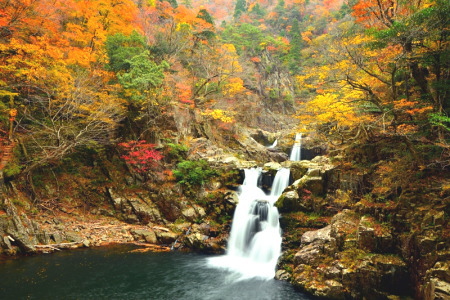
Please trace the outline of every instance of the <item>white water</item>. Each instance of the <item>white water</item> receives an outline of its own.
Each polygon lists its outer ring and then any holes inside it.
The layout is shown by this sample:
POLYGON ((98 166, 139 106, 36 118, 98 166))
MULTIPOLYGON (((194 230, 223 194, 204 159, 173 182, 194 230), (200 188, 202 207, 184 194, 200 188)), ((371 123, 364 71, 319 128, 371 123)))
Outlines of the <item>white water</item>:
POLYGON ((261 174, 261 169, 246 169, 244 182, 240 189, 239 202, 236 208, 231 229, 227 252, 226 256, 216 257, 209 260, 210 265, 227 269, 236 272, 236 279, 244 279, 257 277, 269 280, 273 278, 275 274, 277 261, 281 253, 281 232, 279 222, 279 214, 277 208, 273 205, 279 196, 273 195, 268 196, 257 186, 258 180, 261 174))
POLYGON ((290 160, 293 161, 300 161, 301 159, 301 149, 302 135, 301 133, 297 133, 295 139, 294 145, 291 151, 290 160))
POLYGON ((272 197, 276 197, 275 201, 277 200, 279 196, 283 193, 284 189, 289 185, 290 173, 290 169, 286 168, 282 168, 277 172, 272 185, 270 196, 272 197))
POLYGON ((277 140, 275 140, 273 144, 267 148, 271 149, 275 148, 277 145, 277 140))

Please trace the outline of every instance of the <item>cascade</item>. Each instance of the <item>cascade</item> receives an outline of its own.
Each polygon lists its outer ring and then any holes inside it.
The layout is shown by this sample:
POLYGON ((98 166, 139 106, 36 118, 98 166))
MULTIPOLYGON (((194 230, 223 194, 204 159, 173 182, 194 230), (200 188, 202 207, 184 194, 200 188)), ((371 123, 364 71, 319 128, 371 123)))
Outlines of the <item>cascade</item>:
POLYGON ((239 201, 234 214, 232 226, 229 239, 227 252, 225 256, 211 258, 209 261, 212 266, 224 268, 237 273, 239 279, 243 279, 256 277, 264 279, 271 279, 274 277, 277 260, 281 253, 281 232, 279 222, 279 214, 277 208, 273 205, 278 197, 266 195, 258 186, 258 180, 261 175, 261 168, 245 169, 245 178, 239 192, 239 201))
POLYGON ((276 147, 277 145, 277 140, 275 140, 273 144, 270 146, 266 148, 272 149, 276 147))
POLYGON ((297 133, 295 139, 295 141, 293 147, 291 151, 290 160, 293 161, 300 161, 301 159, 301 149, 302 135, 301 133, 297 133))
POLYGON ((290 169, 286 168, 280 168, 282 169, 278 170, 275 176, 272 186, 270 195, 271 197, 275 197, 274 201, 276 201, 278 198, 283 192, 285 188, 289 185, 290 175, 290 169))

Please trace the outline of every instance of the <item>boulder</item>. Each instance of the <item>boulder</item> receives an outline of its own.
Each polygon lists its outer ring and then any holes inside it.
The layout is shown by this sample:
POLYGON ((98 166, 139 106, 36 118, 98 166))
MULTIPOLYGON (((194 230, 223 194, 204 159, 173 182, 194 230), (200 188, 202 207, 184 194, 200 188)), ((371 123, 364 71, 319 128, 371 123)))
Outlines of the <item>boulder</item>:
POLYGON ((178 235, 172 232, 160 231, 155 231, 156 236, 159 243, 162 244, 166 245, 170 245, 174 243, 178 236, 178 235))
POLYGON ((277 270, 275 275, 275 279, 278 280, 284 281, 288 281, 291 277, 290 273, 285 270, 277 270))
POLYGON ((423 296, 424 300, 439 300, 450 299, 450 264, 447 260, 447 262, 438 262, 430 269, 426 272, 425 281, 423 288, 423 296))
POLYGON ((188 220, 191 221, 195 221, 196 219, 204 217, 206 214, 205 210, 200 206, 195 204, 194 205, 185 207, 181 212, 184 217, 188 220))
POLYGON ((279 210, 281 212, 289 212, 296 211, 300 210, 302 206, 301 205, 300 198, 296 190, 292 190, 290 191, 284 192, 278 199, 275 204, 275 205, 279 210))
POLYGON ((375 230, 368 220, 368 217, 364 216, 363 216, 360 221, 357 233, 357 237, 359 246, 359 248, 364 249, 368 251, 375 251, 376 249, 376 243, 375 230))
POLYGON ((132 229, 130 232, 135 240, 139 242, 144 242, 153 244, 157 244, 158 242, 156 235, 154 231, 149 229, 132 229))
POLYGON ((408 269, 406 263, 396 255, 377 254, 368 252, 368 248, 375 249, 377 244, 378 230, 371 226, 373 221, 366 217, 361 218, 355 213, 349 210, 344 210, 331 218, 331 224, 321 229, 306 232, 302 235, 300 248, 294 256, 294 271, 292 275, 294 285, 311 293, 316 296, 331 299, 345 299, 349 298, 362 299, 385 299, 389 295, 404 295, 409 293, 408 277, 408 269))
POLYGON ((281 164, 280 164, 277 162, 270 162, 265 164, 264 165, 263 170, 271 172, 275 174, 276 174, 276 172, 282 168, 281 164))
POLYGON ((331 225, 329 225, 321 229, 306 232, 302 235, 301 240, 302 245, 311 244, 309 243, 317 242, 322 243, 320 244, 326 243, 331 241, 331 225))
POLYGON ((42 234, 42 231, 24 214, 19 214, 15 206, 9 199, 5 198, 3 201, 3 206, 7 216, 0 218, 0 234, 4 237, 0 241, 0 246, 5 250, 11 254, 15 254, 17 248, 24 253, 32 253, 36 251, 35 245, 39 243, 37 236, 42 234))

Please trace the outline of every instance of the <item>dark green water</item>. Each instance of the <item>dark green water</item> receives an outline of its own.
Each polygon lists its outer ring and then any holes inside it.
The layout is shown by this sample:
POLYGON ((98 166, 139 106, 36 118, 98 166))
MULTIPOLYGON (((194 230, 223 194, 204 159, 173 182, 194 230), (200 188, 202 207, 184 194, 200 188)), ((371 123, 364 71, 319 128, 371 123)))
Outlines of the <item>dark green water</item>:
POLYGON ((209 267, 207 263, 208 256, 173 252, 163 253, 130 253, 130 246, 116 246, 94 249, 82 249, 5 261, 0 262, 0 299, 149 299, 168 300, 177 299, 190 300, 249 299, 266 300, 277 299, 281 300, 310 299, 297 292, 287 283, 274 280, 259 280, 255 279, 239 281, 235 281, 235 276, 222 270, 209 267))

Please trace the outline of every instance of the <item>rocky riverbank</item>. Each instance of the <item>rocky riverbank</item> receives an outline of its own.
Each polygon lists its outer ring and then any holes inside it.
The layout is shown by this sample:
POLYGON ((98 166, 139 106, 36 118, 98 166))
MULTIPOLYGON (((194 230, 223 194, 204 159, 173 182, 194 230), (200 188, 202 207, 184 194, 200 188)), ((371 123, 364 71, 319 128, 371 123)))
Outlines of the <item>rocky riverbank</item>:
MULTIPOLYGON (((277 278, 291 282, 294 286, 313 295, 330 299, 398 299, 402 297, 422 299, 448 299, 450 295, 448 206, 450 197, 449 177, 426 176, 404 189, 398 197, 386 199, 374 197, 374 177, 370 170, 350 169, 337 158, 319 156, 298 162, 281 161, 264 164, 262 188, 269 188, 277 170, 283 167, 291 170, 292 183, 275 203, 282 215, 280 220, 283 231, 283 254, 279 261, 277 278)), ((102 176, 92 170, 76 176, 47 181, 39 192, 48 198, 33 202, 26 193, 26 188, 10 183, 2 189, 2 208, 0 212, 1 248, 4 254, 12 255, 50 252, 68 248, 101 246, 113 243, 137 243, 152 251, 186 250, 213 253, 224 253, 234 209, 238 200, 234 187, 243 182, 240 170, 258 165, 255 161, 242 160, 210 145, 205 150, 194 154, 195 159, 206 159, 210 166, 222 171, 222 177, 212 178, 206 183, 193 189, 176 183, 168 177, 157 177, 149 184, 140 183, 119 169, 103 165, 102 176), (98 182, 108 183, 100 185, 87 180, 90 176, 98 182), (74 192, 70 194, 60 194, 63 189, 74 192)), ((271 151, 272 158, 281 157, 283 152, 271 151)), ((198 140, 199 145, 205 145, 205 141, 198 140)))
POLYGON ((276 204, 283 215, 281 221, 284 232, 284 254, 280 261, 280 269, 277 273, 278 278, 290 281, 298 288, 317 296, 329 299, 399 299, 403 297, 413 297, 419 299, 450 299, 450 280, 449 261, 450 255, 448 213, 450 196, 448 188, 448 178, 425 178, 416 182, 412 190, 405 190, 397 199, 380 201, 371 197, 369 192, 371 187, 370 173, 359 173, 331 164, 329 158, 317 157, 311 161, 293 162, 291 169, 295 182, 287 188, 276 204))

